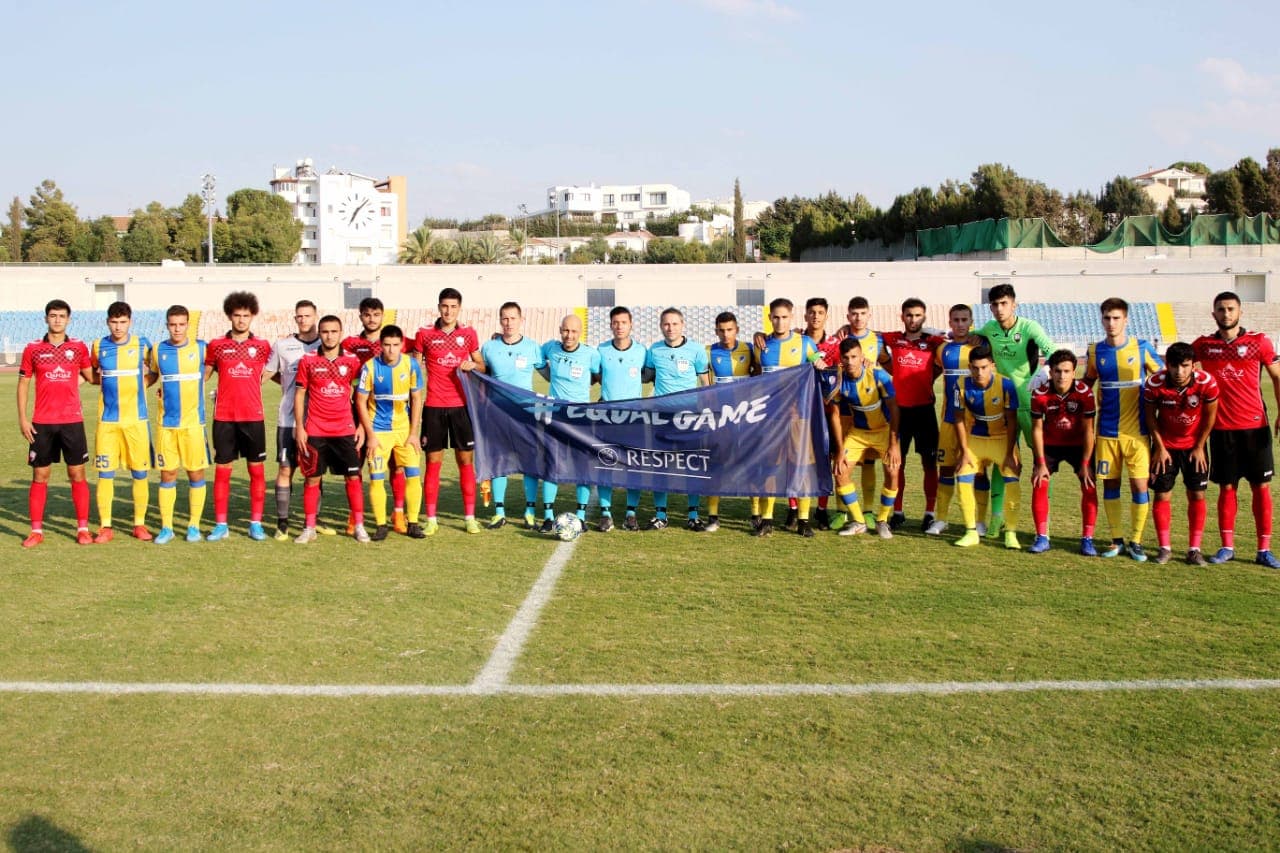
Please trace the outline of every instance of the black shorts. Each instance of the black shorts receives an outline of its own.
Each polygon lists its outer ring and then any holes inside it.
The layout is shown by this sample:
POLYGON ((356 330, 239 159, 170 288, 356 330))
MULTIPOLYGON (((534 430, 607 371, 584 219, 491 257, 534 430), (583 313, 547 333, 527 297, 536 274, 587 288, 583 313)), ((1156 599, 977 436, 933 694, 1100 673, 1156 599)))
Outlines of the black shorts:
POLYGON ((1063 462, 1069 464, 1078 477, 1081 473, 1083 464, 1083 447, 1078 445, 1074 446, 1051 446, 1045 445, 1045 452, 1046 466, 1050 474, 1056 473, 1063 462))
POLYGON ((1242 477, 1252 484, 1270 483, 1274 469, 1271 428, 1265 425, 1254 429, 1238 430, 1212 430, 1209 437, 1210 479, 1214 484, 1236 486, 1242 477))
POLYGON ((1177 476, 1181 474, 1184 484, 1189 491, 1206 491, 1210 480, 1208 471, 1197 471, 1190 457, 1191 449, 1169 449, 1171 464, 1159 473, 1155 473, 1155 454, 1152 452, 1152 473, 1149 483, 1150 491, 1157 493, 1166 493, 1173 490, 1177 476))
POLYGON ((298 468, 298 456, 295 435, 295 427, 288 427, 278 426, 276 432, 277 450, 276 461, 281 466, 291 468, 298 468))
POLYGON ((86 435, 83 422, 59 424, 46 424, 32 423, 35 433, 34 440, 29 447, 28 464, 34 468, 48 467, 61 460, 69 466, 82 465, 88 463, 89 457, 86 435))
POLYGON ((469 451, 474 449, 475 443, 471 421, 465 406, 459 407, 424 407, 422 422, 422 447, 428 453, 441 451, 447 448, 458 450, 469 451))
POLYGON ((214 463, 220 465, 230 464, 238 458, 244 458, 250 463, 264 462, 266 458, 265 424, 261 421, 247 422, 231 422, 214 420, 212 427, 212 439, 214 454, 214 463))
POLYGON ((306 477, 322 476, 327 473, 343 476, 359 475, 362 467, 360 458, 356 450, 354 435, 332 437, 308 437, 308 453, 299 453, 299 463, 302 474, 306 477))
POLYGON ((899 408, 899 439, 902 457, 906 457, 914 440, 916 452, 922 457, 931 461, 937 458, 939 430, 935 407, 931 404, 927 405, 899 408))

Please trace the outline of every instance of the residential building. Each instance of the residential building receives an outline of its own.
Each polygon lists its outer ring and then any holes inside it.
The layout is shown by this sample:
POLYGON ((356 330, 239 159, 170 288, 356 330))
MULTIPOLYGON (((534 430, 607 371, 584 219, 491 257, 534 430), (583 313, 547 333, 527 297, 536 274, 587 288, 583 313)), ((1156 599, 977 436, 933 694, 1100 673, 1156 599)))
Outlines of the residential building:
POLYGON ((308 158, 297 162, 293 168, 275 166, 270 190, 286 200, 303 226, 302 247, 293 262, 304 264, 396 264, 399 248, 407 236, 407 182, 403 176, 392 176, 382 180, 332 168, 322 174, 316 172, 312 160, 308 158))
MULTIPOLYGON (((745 224, 753 224, 765 210, 771 206, 771 202, 744 200, 743 205, 743 219, 745 224)), ((693 206, 709 210, 721 209, 732 216, 734 205, 733 197, 728 198, 695 200, 693 206)))
POLYGON ((1167 204, 1168 198, 1173 197, 1179 209, 1185 213, 1193 208, 1200 214, 1207 208, 1207 202, 1204 198, 1206 190, 1206 176, 1185 169, 1172 167, 1163 169, 1153 169, 1132 178, 1156 204, 1157 210, 1162 210, 1167 204))
POLYGON ((678 236, 687 242, 697 241, 709 245, 719 238, 733 235, 733 217, 718 213, 713 215, 711 221, 692 221, 679 224, 678 229, 678 236))
POLYGON ((618 230, 603 237, 611 250, 624 248, 641 254, 645 252, 650 241, 655 239, 655 235, 648 231, 643 229, 634 231, 618 230))
POLYGON ((613 221, 623 227, 633 224, 643 225, 649 219, 666 217, 672 214, 686 211, 691 207, 690 193, 670 183, 626 185, 553 186, 547 189, 547 208, 537 215, 558 215, 565 218, 583 221, 613 221))

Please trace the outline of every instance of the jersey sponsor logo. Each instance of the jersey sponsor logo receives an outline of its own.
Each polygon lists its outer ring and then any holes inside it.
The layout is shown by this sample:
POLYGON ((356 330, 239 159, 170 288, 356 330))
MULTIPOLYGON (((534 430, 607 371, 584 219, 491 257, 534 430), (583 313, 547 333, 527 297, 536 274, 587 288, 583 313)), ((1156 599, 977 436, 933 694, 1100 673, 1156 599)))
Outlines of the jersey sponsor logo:
POLYGON ((1232 365, 1228 364, 1221 368, 1222 379, 1230 381, 1241 381, 1245 379, 1245 372, 1241 369, 1232 365))
POLYGON ((341 385, 336 383, 330 382, 316 389, 318 394, 323 397, 332 398, 341 397, 346 395, 346 389, 341 385))
POLYGON ((227 375, 232 378, 243 379, 251 378, 255 375, 253 369, 247 365, 241 361, 227 369, 227 375))
POLYGON ((43 372, 43 378, 49 381, 56 382, 65 382, 71 380, 75 374, 59 365, 50 370, 43 372))

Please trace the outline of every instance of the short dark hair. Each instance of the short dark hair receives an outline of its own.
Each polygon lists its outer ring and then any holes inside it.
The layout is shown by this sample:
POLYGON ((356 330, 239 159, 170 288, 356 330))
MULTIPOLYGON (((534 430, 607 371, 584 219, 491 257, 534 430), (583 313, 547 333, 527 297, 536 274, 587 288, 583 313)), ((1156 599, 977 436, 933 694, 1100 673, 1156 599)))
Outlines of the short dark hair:
POLYGON ((976 346, 970 351, 968 360, 971 366, 975 361, 988 360, 994 361, 992 349, 989 343, 985 342, 976 346))
POLYGON ((1048 366, 1052 368, 1063 362, 1070 362, 1073 367, 1077 366, 1078 362, 1076 355, 1071 349, 1060 349, 1053 352, 1048 359, 1048 366))
POLYGON ((462 295, 457 289, 450 287, 446 287, 440 291, 438 298, 438 303, 450 299, 457 300, 461 305, 462 299, 462 295))
POLYGON ((123 317, 132 318, 132 308, 127 302, 117 301, 109 305, 107 311, 107 318, 111 319, 123 317))
POLYGON ((860 296, 854 296, 849 301, 848 306, 848 310, 869 309, 870 307, 868 300, 864 297, 860 296))
POLYGON ((166 322, 173 317, 189 317, 190 315, 189 310, 184 305, 176 304, 169 307, 166 312, 166 322))
POLYGON ((402 329, 398 326, 394 324, 390 324, 382 327, 379 337, 379 342, 392 338, 403 340, 404 336, 402 329))
POLYGON ((989 290, 988 297, 988 304, 992 304, 1006 297, 1012 300, 1016 301, 1016 293, 1013 286, 1007 283, 1002 283, 994 286, 989 290))
POLYGON ((631 311, 627 308, 623 306, 616 306, 610 310, 609 316, 610 320, 617 316, 625 314, 629 319, 632 316, 631 311))
POLYGON ((1173 366, 1195 361, 1195 354, 1194 349, 1191 344, 1179 341, 1170 345, 1166 351, 1165 358, 1166 366, 1173 366))
POLYGON ((738 322, 735 314, 730 311, 725 311, 718 314, 715 319, 715 325, 718 326, 723 323, 733 322, 736 326, 738 322))
POLYGON ((816 306, 822 307, 825 310, 829 310, 829 305, 827 300, 822 297, 812 297, 806 300, 805 307, 806 311, 816 306))
POLYGON ((1119 297, 1111 297, 1100 303, 1100 313, 1105 314, 1111 311, 1119 310, 1128 316, 1129 312, 1129 305, 1126 300, 1119 297))
POLYGON ((366 311, 385 311, 383 302, 379 299, 371 296, 361 300, 358 305, 358 312, 363 313, 366 311))
POLYGON ((48 302, 45 307, 45 312, 46 317, 52 310, 62 310, 67 312, 69 317, 71 313, 71 307, 67 302, 61 299, 53 299, 48 302))
POLYGON ((224 314, 229 317, 235 310, 247 310, 255 317, 259 312, 259 304, 255 295, 247 291, 233 291, 226 296, 223 303, 224 314))
POLYGON ((499 314, 509 309, 514 309, 519 316, 522 316, 522 308, 517 302, 511 301, 506 301, 500 307, 499 314))
POLYGON ((973 311, 972 306, 964 303, 958 303, 951 306, 948 311, 948 317, 958 311, 964 311, 969 313, 972 321, 973 311))
POLYGON ((321 325, 331 322, 337 323, 340 330, 342 327, 342 323, 341 318, 336 315, 330 314, 321 317, 317 324, 317 329, 321 325))
POLYGON ((294 311, 304 308, 310 308, 314 310, 318 310, 314 302, 308 299, 303 299, 296 302, 294 311))
POLYGON ((673 314, 680 317, 683 321, 684 315, 680 310, 674 307, 669 307, 661 312, 660 319, 673 314))
POLYGON ((779 308, 785 308, 789 311, 794 310, 794 305, 791 300, 784 297, 777 297, 769 303, 769 311, 771 312, 779 308))
POLYGON ((908 297, 902 304, 901 311, 904 312, 912 308, 928 309, 923 300, 917 297, 908 297))
POLYGON ((1241 305, 1241 299, 1235 292, 1229 291, 1224 291, 1217 294, 1214 298, 1212 303, 1215 307, 1220 301, 1233 301, 1241 305))
POLYGON ((841 340, 839 347, 839 352, 841 356, 855 349, 861 350, 861 343, 854 335, 850 335, 841 340))

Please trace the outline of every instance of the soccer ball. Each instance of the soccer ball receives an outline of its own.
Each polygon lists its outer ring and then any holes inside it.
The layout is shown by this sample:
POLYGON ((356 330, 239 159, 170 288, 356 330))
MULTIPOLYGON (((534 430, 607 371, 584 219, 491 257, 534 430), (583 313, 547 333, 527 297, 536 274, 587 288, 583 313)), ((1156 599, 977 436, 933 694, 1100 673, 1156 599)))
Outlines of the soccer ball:
POLYGON ((567 542, 576 539, 584 530, 583 522, 573 513, 565 512, 557 516, 554 521, 554 532, 557 538, 567 542))

